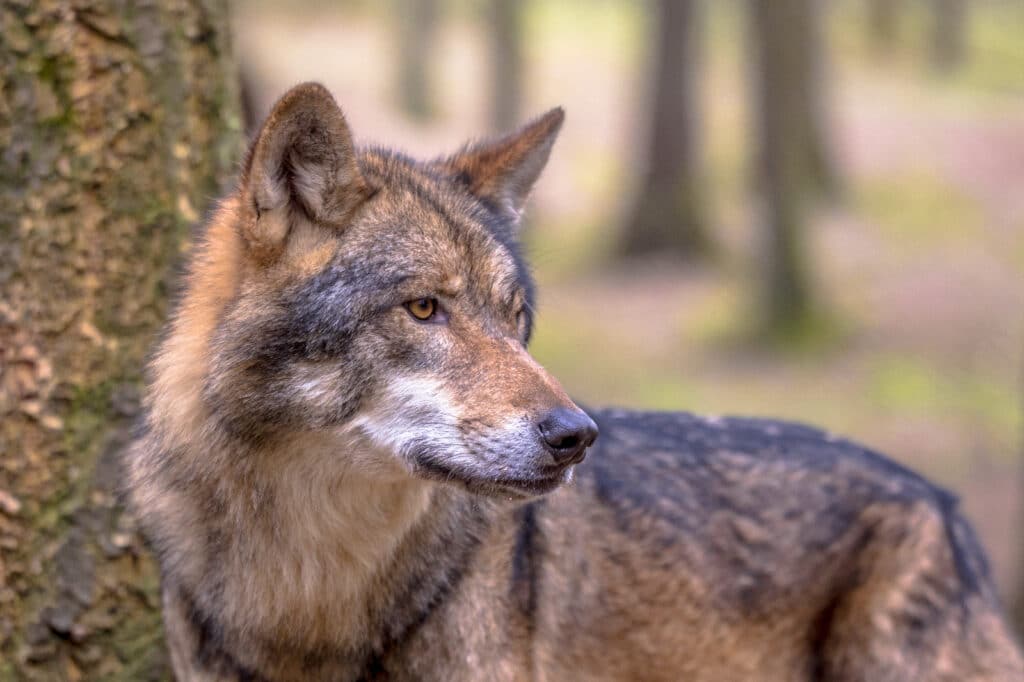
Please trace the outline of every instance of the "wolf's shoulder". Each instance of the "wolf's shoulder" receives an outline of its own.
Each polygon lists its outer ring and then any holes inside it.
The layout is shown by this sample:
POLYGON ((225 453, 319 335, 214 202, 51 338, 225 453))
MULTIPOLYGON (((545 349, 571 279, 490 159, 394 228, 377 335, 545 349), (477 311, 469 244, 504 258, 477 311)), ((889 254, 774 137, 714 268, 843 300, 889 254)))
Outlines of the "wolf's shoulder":
POLYGON ((602 518, 636 541, 667 556, 678 555, 696 565, 706 561, 718 562, 725 576, 742 564, 755 573, 766 572, 782 583, 836 562, 851 560, 871 544, 926 544, 950 559, 957 583, 971 590, 990 586, 989 568, 972 530, 958 509, 957 497, 915 472, 862 445, 809 426, 774 419, 706 417, 685 413, 591 410, 601 434, 586 461, 578 467, 577 493, 596 518, 602 518))

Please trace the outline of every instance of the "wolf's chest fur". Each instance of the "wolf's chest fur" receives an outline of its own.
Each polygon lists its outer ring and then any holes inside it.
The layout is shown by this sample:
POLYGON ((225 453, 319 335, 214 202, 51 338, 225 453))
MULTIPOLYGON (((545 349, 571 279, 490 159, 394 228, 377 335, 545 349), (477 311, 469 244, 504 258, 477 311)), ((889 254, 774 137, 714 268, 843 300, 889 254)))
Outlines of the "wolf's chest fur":
POLYGON ((128 498, 161 564, 167 639, 175 672, 181 680, 801 680, 1010 680, 1024 677, 1019 653, 1001 615, 981 549, 951 496, 885 459, 811 429, 776 422, 606 411, 588 417, 526 350, 533 323, 533 286, 516 241, 520 211, 548 156, 563 117, 556 109, 509 136, 468 146, 455 155, 423 163, 383 149, 356 149, 342 113, 324 88, 307 83, 282 97, 254 142, 237 190, 222 202, 192 256, 181 301, 152 363, 145 428, 125 459, 128 498))

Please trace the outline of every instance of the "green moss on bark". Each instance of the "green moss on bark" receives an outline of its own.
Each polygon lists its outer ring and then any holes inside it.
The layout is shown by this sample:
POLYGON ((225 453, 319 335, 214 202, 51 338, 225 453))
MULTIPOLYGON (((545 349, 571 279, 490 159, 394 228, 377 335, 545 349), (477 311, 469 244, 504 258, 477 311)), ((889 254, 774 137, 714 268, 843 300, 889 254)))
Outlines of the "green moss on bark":
POLYGON ((166 312, 165 279, 191 223, 204 212, 206 199, 220 192, 238 157, 241 127, 225 0, 173 1, 144 4, 99 0, 69 11, 61 0, 12 0, 0 6, 0 95, 0 290, 0 451, 0 488, 8 501, 0 516, 0 679, 161 679, 167 676, 160 627, 156 568, 116 502, 116 457, 135 418, 142 361, 166 312))

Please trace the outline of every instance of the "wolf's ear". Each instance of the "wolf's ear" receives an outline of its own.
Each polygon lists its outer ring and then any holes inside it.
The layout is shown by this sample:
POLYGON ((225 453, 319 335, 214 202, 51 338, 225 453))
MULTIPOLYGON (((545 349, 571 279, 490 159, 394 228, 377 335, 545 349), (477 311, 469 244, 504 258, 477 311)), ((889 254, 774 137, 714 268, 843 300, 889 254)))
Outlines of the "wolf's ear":
POLYGON ((358 166, 351 134, 341 110, 326 88, 316 83, 305 83, 292 88, 276 104, 253 142, 243 180, 244 192, 255 215, 246 233, 255 251, 266 253, 276 253, 287 236, 290 221, 298 210, 313 221, 334 229, 343 228, 353 211, 372 193, 358 166))
POLYGON ((465 183, 473 194, 515 219, 520 215, 530 191, 546 164, 552 147, 564 120, 564 110, 555 108, 512 133, 497 139, 472 144, 452 156, 435 162, 439 167, 450 173, 459 181, 465 183))

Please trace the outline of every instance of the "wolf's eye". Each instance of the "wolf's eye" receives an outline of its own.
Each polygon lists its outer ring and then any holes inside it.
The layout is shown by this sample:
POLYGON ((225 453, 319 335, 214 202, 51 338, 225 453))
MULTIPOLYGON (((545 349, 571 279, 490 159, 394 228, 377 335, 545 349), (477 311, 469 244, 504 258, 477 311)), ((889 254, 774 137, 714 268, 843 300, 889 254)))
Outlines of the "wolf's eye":
POLYGON ((428 321, 435 317, 438 309, 438 303, 436 299, 432 298, 421 298, 405 303, 405 306, 412 316, 418 320, 423 321, 428 321))

